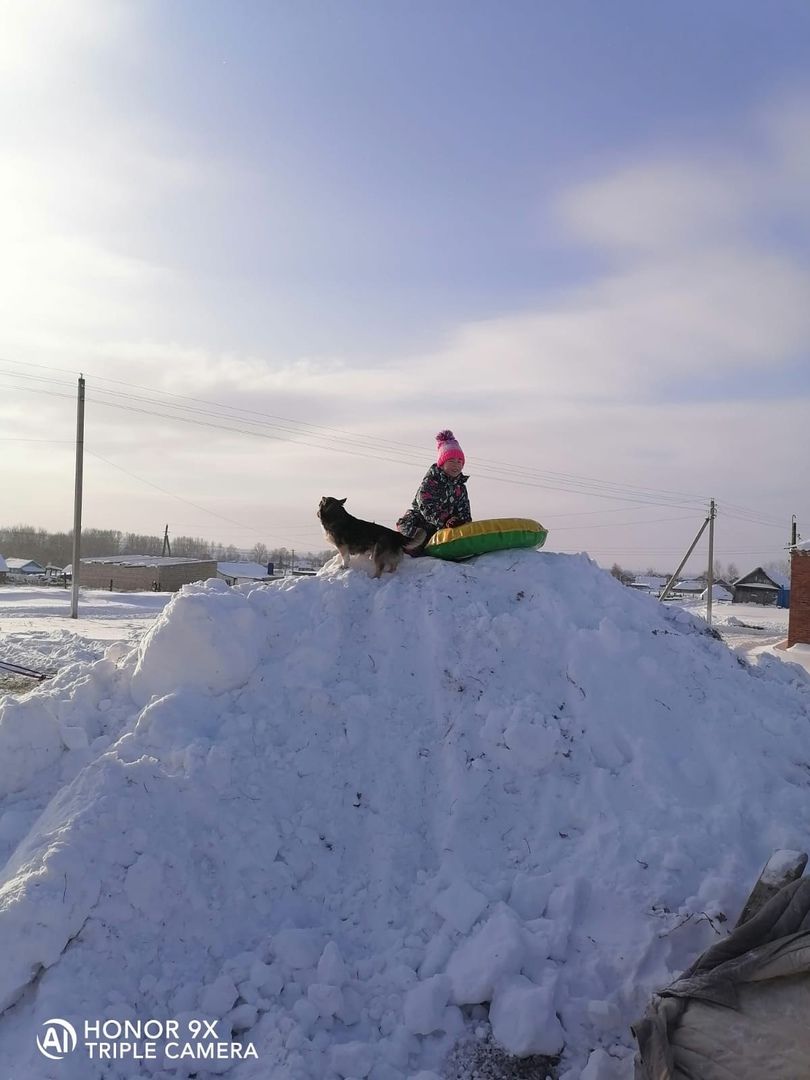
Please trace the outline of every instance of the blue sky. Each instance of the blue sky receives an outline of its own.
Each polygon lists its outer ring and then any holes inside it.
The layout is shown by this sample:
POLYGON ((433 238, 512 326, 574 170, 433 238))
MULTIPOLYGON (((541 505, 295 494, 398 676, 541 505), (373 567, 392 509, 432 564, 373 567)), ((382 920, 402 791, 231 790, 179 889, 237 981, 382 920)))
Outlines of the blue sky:
MULTIPOLYGON (((84 517, 88 523, 159 532, 158 521, 175 517, 180 531, 249 543, 296 535, 299 545, 322 546, 311 512, 326 484, 366 516, 392 520, 404 509, 422 472, 421 458, 397 462, 393 443, 424 448, 424 465, 431 461, 434 429, 452 426, 471 457, 534 469, 532 488, 505 484, 481 468, 470 489, 477 516, 524 512, 566 532, 564 550, 590 549, 601 562, 668 562, 701 521, 589 531, 596 497, 546 487, 540 473, 575 474, 656 491, 689 492, 695 507, 710 496, 756 511, 748 522, 730 518, 717 544, 737 561, 780 556, 791 513, 810 515, 796 461, 807 461, 810 327, 810 9, 805 2, 617 3, 376 2, 142 3, 83 0, 49 13, 20 0, 2 0, 4 43, 0 43, 0 241, 6 251, 0 348, 7 370, 45 372, 67 383, 80 368, 101 387, 104 378, 322 426, 380 448, 379 456, 339 453, 338 443, 268 445, 97 404, 90 440, 112 465, 97 468, 84 517), (161 484, 211 512, 181 510, 136 477, 161 484)), ((70 525, 68 449, 30 450, 45 428, 69 442, 73 420, 66 400, 26 392, 0 370, 0 411, 8 464, 6 518, 56 528, 70 525)))

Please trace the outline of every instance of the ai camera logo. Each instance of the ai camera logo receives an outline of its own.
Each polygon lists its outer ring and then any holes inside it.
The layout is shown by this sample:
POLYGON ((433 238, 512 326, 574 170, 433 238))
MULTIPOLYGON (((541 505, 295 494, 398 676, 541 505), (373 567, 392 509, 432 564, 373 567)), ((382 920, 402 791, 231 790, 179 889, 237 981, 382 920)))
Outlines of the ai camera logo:
POLYGON ((53 1018, 44 1022, 42 1026, 46 1029, 44 1035, 38 1035, 36 1040, 38 1048, 43 1055, 51 1060, 60 1061, 75 1050, 77 1043, 77 1034, 75 1029, 68 1021, 58 1018, 53 1018))

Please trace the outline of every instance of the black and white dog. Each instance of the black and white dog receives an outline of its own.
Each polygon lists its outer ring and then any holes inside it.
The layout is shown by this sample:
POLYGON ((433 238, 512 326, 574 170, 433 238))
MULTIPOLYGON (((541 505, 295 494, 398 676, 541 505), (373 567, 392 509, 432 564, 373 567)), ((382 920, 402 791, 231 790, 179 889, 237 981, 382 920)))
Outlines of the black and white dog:
POLYGON ((344 567, 349 568, 349 554, 368 554, 372 558, 375 569, 374 577, 379 578, 384 570, 395 572, 401 558, 403 547, 410 542, 403 534, 376 523, 356 518, 347 512, 344 507, 346 500, 323 496, 319 503, 318 516, 323 526, 327 538, 335 546, 342 557, 344 567))

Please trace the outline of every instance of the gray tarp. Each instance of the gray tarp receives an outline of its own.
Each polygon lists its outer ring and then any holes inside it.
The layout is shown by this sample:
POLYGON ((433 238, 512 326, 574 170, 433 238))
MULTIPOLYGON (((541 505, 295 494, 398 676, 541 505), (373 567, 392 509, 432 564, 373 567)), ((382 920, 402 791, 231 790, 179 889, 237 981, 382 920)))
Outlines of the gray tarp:
POLYGON ((636 1080, 810 1080, 810 879, 800 879, 784 887, 752 918, 706 952, 677 981, 655 995, 645 1015, 633 1028, 639 1046, 635 1072, 636 1080))

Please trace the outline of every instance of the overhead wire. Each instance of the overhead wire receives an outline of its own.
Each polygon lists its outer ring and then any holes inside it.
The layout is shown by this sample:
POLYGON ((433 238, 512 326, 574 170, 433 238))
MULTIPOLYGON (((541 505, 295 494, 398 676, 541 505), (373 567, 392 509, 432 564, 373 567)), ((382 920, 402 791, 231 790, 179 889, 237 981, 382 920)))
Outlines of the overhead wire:
MULTIPOLYGON (((86 396, 99 405, 232 433, 258 437, 356 456, 377 458, 398 464, 420 464, 425 460, 421 447, 324 426, 218 402, 176 394, 101 376, 94 376, 95 381, 126 387, 126 392, 92 384, 86 396), (132 394, 133 389, 145 392, 132 394)), ((574 474, 538 470, 526 466, 470 456, 468 462, 482 478, 518 485, 623 502, 623 507, 548 515, 548 519, 620 512, 633 506, 646 505, 693 511, 704 510, 709 500, 690 493, 622 484, 574 474)), ((11 384, 12 389, 58 397, 73 397, 72 382, 47 376, 0 370, 0 379, 10 377, 61 388, 57 390, 11 384)), ((723 513, 729 517, 755 526, 778 528, 786 527, 777 518, 731 503, 718 503, 723 513)), ((128 474, 208 514, 253 531, 254 527, 244 525, 168 491, 133 473, 128 474)), ((631 525, 637 522, 612 522, 591 526, 597 528, 631 525)), ((68 374, 64 369, 34 364, 38 369, 68 374)), ((557 531, 590 528, 582 525, 556 526, 557 531)), ((126 469, 96 453, 101 460, 126 473, 126 469)), ((20 364, 0 358, 0 364, 19 368, 20 364)))
MULTIPOLYGON (((291 428, 243 417, 239 411, 227 406, 224 412, 184 405, 180 406, 156 398, 96 388, 86 394, 87 399, 108 407, 244 435, 251 435, 277 441, 290 442, 364 458, 372 457, 399 464, 422 464, 425 456, 418 450, 396 450, 381 454, 381 445, 377 444, 373 454, 365 447, 337 442, 335 437, 311 432, 302 433, 291 428), (264 429, 279 428, 282 433, 264 429), (132 404, 132 400, 141 402, 141 406, 132 404)), ((617 499, 637 505, 657 505, 690 510, 702 507, 706 501, 697 496, 685 496, 689 503, 677 502, 678 493, 618 484, 589 477, 579 477, 574 474, 521 470, 507 463, 494 465, 483 459, 470 458, 471 465, 479 461, 477 475, 486 479, 565 493, 583 494, 602 499, 617 499)), ((53 396, 70 396, 54 391, 16 387, 53 396)), ((56 382, 40 376, 30 376, 37 381, 56 382)))

